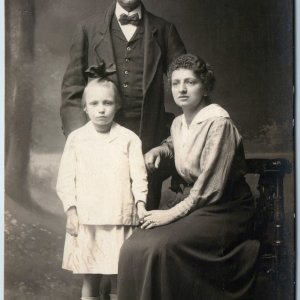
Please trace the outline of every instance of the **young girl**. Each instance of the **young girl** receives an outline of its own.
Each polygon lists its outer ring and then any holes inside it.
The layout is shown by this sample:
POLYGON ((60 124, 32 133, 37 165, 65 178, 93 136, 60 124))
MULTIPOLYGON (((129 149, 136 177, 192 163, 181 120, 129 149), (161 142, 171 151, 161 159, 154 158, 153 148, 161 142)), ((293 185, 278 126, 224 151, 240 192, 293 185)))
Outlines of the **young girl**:
POLYGON ((116 112, 120 105, 119 95, 115 84, 107 76, 113 72, 106 71, 103 63, 101 67, 90 67, 87 74, 97 77, 88 83, 83 93, 83 108, 90 120, 87 124, 71 133, 67 139, 60 166, 57 184, 57 192, 63 204, 67 217, 67 232, 63 260, 63 268, 72 271, 77 274, 83 274, 82 300, 99 299, 99 286, 102 274, 117 274, 119 250, 124 240, 128 238, 138 224, 138 217, 143 218, 145 211, 144 206, 147 194, 147 177, 141 147, 141 141, 133 132, 119 125, 113 121, 116 112))

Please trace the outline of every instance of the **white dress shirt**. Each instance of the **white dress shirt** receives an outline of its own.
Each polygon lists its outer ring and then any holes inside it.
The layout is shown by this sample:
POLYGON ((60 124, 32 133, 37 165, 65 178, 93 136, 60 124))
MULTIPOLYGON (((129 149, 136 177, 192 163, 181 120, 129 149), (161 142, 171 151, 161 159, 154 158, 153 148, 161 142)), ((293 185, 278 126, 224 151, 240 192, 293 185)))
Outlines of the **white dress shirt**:
POLYGON ((130 16, 136 13, 138 14, 140 19, 142 18, 141 5, 137 7, 137 8, 130 12, 128 12, 120 6, 120 5, 117 1, 116 5, 115 14, 122 31, 128 42, 132 38, 138 26, 131 24, 122 25, 119 21, 121 14, 125 14, 129 16, 130 16))
POLYGON ((136 215, 136 202, 141 201, 146 202, 147 190, 147 176, 142 151, 140 138, 131 131, 114 122, 107 138, 97 132, 90 121, 87 124, 71 133, 68 137, 62 157, 57 182, 57 191, 66 212, 72 206, 76 206, 80 224, 93 225, 137 225, 138 221, 136 215))

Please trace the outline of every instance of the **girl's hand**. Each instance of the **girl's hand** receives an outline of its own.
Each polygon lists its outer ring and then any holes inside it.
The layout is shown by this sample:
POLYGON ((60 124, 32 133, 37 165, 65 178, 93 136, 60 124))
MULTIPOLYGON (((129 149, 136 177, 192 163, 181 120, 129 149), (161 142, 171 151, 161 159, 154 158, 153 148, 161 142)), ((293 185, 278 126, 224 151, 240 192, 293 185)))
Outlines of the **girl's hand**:
POLYGON ((146 208, 145 207, 145 203, 143 201, 139 201, 137 204, 137 212, 140 224, 141 223, 143 223, 144 222, 144 218, 147 212, 146 208))
POLYGON ((148 229, 159 226, 165 225, 171 223, 174 219, 174 217, 170 214, 168 210, 153 210, 147 212, 147 216, 145 216, 144 221, 144 222, 141 226, 142 229, 148 229))
POLYGON ((67 233, 68 233, 72 236, 77 237, 78 235, 79 221, 77 211, 75 207, 71 207, 67 212, 67 222, 66 227, 67 233))

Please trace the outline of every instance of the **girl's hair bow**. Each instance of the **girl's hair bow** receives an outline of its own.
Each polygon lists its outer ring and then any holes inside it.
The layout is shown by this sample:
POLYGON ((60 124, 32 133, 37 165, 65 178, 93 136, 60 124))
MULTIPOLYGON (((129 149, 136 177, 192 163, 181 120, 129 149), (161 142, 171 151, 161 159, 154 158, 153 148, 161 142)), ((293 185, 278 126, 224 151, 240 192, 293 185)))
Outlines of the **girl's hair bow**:
POLYGON ((110 64, 107 68, 105 63, 102 59, 99 64, 100 65, 93 65, 88 68, 85 72, 86 75, 91 78, 97 78, 102 79, 106 78, 110 75, 116 73, 116 68, 115 64, 110 64))

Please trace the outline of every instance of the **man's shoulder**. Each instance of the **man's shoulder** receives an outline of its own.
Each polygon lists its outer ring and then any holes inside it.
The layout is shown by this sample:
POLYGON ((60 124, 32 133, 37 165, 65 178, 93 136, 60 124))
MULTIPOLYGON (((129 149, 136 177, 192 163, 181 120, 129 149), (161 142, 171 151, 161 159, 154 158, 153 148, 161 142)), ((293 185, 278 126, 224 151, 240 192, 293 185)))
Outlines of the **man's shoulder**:
POLYGON ((169 27, 173 24, 167 20, 152 13, 145 9, 145 15, 146 13, 150 23, 154 24, 159 27, 169 27))
POLYGON ((79 22, 79 25, 82 25, 80 26, 90 28, 97 27, 103 23, 108 22, 108 20, 112 15, 114 11, 115 4, 111 4, 111 5, 107 7, 107 9, 99 11, 99 10, 94 11, 92 14, 86 17, 79 22))
MULTIPOLYGON (((105 11, 97 12, 85 18, 78 23, 84 28, 90 29, 94 27, 98 27, 99 25, 100 24, 104 22, 107 17, 111 14, 112 8, 110 7, 105 11)), ((171 27, 172 23, 163 18, 156 15, 155 15, 146 9, 144 9, 144 13, 146 14, 148 19, 150 23, 160 28, 171 27)))
POLYGON ((101 13, 98 13, 91 15, 83 19, 78 24, 84 28, 89 28, 97 26, 104 21, 105 17, 105 14, 101 13))

